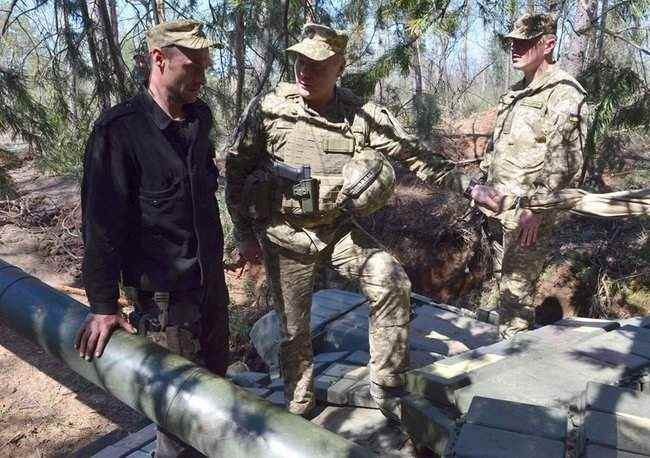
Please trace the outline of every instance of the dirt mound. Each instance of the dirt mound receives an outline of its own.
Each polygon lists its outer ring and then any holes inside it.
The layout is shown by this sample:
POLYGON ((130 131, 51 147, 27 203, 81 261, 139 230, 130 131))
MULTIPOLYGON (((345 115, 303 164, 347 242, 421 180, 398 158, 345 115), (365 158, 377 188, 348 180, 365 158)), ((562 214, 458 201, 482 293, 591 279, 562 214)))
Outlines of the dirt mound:
POLYGON ((483 157, 488 143, 492 135, 496 118, 496 109, 478 113, 468 118, 448 123, 444 127, 439 133, 439 142, 448 157, 457 161, 477 160, 483 157))
POLYGON ((485 275, 481 260, 480 239, 480 230, 465 199, 438 190, 420 181, 404 169, 397 167, 398 180, 395 193, 383 210, 361 221, 362 225, 389 249, 391 253, 402 262, 411 280, 414 291, 444 302, 462 303, 469 305, 467 294, 480 284, 485 275))

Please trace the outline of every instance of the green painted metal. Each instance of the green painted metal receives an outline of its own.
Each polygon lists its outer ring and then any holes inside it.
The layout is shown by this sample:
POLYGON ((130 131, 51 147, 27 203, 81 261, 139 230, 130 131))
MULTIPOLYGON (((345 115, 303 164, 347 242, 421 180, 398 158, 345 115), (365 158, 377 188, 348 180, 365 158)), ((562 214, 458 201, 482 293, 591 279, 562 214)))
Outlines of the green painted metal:
POLYGON ((163 427, 208 456, 245 457, 292 457, 327 458, 375 456, 372 452, 263 400, 175 354, 138 336, 119 331, 114 332, 102 356, 89 362, 80 358, 73 345, 75 335, 89 310, 73 299, 57 291, 19 269, 0 260, 0 319, 10 327, 41 346, 49 353, 65 362, 71 369, 163 427))

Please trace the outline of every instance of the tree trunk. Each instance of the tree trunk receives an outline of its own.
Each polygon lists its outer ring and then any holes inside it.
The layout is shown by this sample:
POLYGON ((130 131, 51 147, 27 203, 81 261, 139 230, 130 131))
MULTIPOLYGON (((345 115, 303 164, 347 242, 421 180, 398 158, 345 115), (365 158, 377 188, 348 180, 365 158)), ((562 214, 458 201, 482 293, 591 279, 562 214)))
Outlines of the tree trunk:
POLYGON ((100 104, 100 108, 103 110, 110 108, 110 90, 103 77, 98 56, 98 49, 94 24, 89 14, 88 5, 86 0, 81 0, 79 4, 85 31, 87 36, 89 51, 96 83, 96 89, 100 104))
MULTIPOLYGON (((281 4, 283 15, 282 32, 284 36, 284 47, 286 50, 289 46, 289 37, 290 39, 289 30, 289 0, 281 0, 281 4)), ((290 70, 290 66, 289 55, 285 51, 282 55, 282 63, 283 67, 282 72, 287 72, 287 74, 292 75, 292 73, 290 70)))
POLYGON ((152 6, 154 13, 154 21, 156 25, 166 21, 165 16, 165 7, 164 0, 151 0, 152 6))
POLYGON ((316 23, 318 22, 316 16, 316 8, 315 1, 313 0, 305 0, 304 3, 304 14, 305 22, 312 22, 316 23))
MULTIPOLYGON (((607 11, 609 7, 609 0, 602 0, 601 7, 601 12, 598 36, 596 48, 596 53, 597 53, 595 61, 598 63, 602 62, 604 51, 604 39, 606 34, 605 30, 607 25, 607 11)), ((600 91, 601 78, 600 72, 597 72, 595 76, 595 80, 594 84, 596 91, 600 91)))
POLYGON ((245 34, 244 11, 244 6, 240 3, 237 7, 235 20, 234 43, 234 54, 237 78, 236 79, 235 102, 235 116, 238 120, 242 113, 243 95, 245 80, 245 34))
POLYGON ((533 0, 526 0, 526 12, 529 14, 534 14, 535 12, 535 1, 533 0))
POLYGON ((78 119, 77 101, 78 81, 78 68, 80 64, 78 60, 77 48, 74 43, 70 27, 69 14, 70 14, 69 7, 67 0, 60 0, 62 9, 63 25, 63 33, 67 48, 66 52, 66 56, 70 70, 70 75, 68 89, 70 104, 70 112, 73 123, 78 119))
POLYGON ((112 27, 111 31, 114 38, 115 43, 120 44, 119 35, 118 25, 117 4, 117 0, 110 0, 108 5, 110 14, 110 22, 112 27))
POLYGON ((105 0, 96 0, 100 19, 102 23, 104 35, 108 50, 109 55, 113 66, 112 70, 115 76, 120 100, 121 101, 125 100, 128 96, 128 91, 126 87, 125 74, 122 62, 121 53, 118 45, 115 41, 110 20, 108 8, 105 0))
POLYGON ((462 86, 466 87, 469 81, 469 61, 468 42, 470 34, 470 29, 471 7, 469 3, 468 3, 465 9, 465 24, 463 46, 461 55, 462 63, 461 61, 462 77, 462 86))
POLYGON ((410 45, 412 54, 411 63, 412 78, 413 98, 412 109, 413 120, 418 136, 425 135, 427 130, 424 126, 424 121, 423 116, 425 107, 423 97, 423 90, 422 71, 420 49, 420 40, 415 38, 410 45))
POLYGON ((505 54, 505 62, 506 74, 504 92, 508 91, 512 85, 512 69, 513 71, 512 64, 511 53, 509 52, 505 54))
POLYGON ((597 62, 601 62, 603 57, 604 51, 604 40, 606 33, 605 31, 607 27, 607 12, 609 8, 609 0, 602 0, 601 8, 600 9, 601 13, 600 20, 600 26, 597 45, 597 62))
POLYGON ((587 57, 588 48, 593 41, 594 34, 592 25, 597 13, 598 0, 578 0, 574 27, 577 37, 572 42, 566 57, 565 70, 574 76, 578 76, 589 64, 587 57))

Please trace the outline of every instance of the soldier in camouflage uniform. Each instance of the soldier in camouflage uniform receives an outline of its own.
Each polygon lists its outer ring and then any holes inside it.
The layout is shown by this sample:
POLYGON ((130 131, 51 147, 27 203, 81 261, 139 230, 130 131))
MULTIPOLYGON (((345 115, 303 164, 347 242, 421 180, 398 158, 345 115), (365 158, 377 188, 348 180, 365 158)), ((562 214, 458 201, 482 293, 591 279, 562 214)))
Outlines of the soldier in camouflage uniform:
MULTIPOLYGON (((395 258, 377 246, 351 224, 342 210, 341 193, 344 186, 343 170, 347 164, 370 151, 382 159, 384 168, 391 167, 385 156, 398 160, 425 181, 443 181, 446 187, 462 192, 469 185, 469 179, 450 171, 454 166, 440 156, 420 149, 413 138, 409 137, 389 111, 373 103, 362 101, 349 91, 335 85, 344 68, 347 36, 324 26, 309 23, 304 29, 304 39, 287 50, 295 55, 295 84, 281 84, 258 103, 252 102, 247 117, 237 132, 226 162, 227 189, 226 194, 240 254, 245 261, 263 255, 276 309, 280 318, 283 336, 280 352, 280 365, 285 384, 285 398, 290 412, 308 416, 314 404, 313 377, 313 355, 310 331, 310 308, 315 274, 319 265, 326 265, 345 277, 359 282, 360 289, 370 300, 370 366, 371 392, 384 414, 395 416, 395 401, 408 366, 408 337, 410 282, 403 268, 395 258), (293 187, 278 183, 275 168, 279 164, 303 169, 308 165, 318 184, 317 211, 306 207, 293 187), (269 180, 275 184, 269 189, 269 180)), ((497 208, 493 192, 487 186, 476 186, 472 195, 479 203, 497 208)))
MULTIPOLYGON (((522 16, 515 24, 514 29, 506 38, 511 41, 513 67, 524 72, 524 77, 500 98, 496 123, 491 146, 480 166, 486 183, 506 195, 517 196, 523 204, 527 198, 574 186, 580 178, 583 165, 583 147, 589 115, 585 99, 585 91, 575 79, 554 65, 552 57, 555 44, 556 19, 550 15, 537 14, 522 16)), ((528 329, 534 319, 533 299, 537 280, 544 266, 544 259, 551 249, 550 233, 555 219, 552 213, 546 212, 543 217, 519 206, 486 219, 485 232, 493 249, 493 265, 498 284, 498 305, 502 336, 508 337, 519 331, 528 329)))

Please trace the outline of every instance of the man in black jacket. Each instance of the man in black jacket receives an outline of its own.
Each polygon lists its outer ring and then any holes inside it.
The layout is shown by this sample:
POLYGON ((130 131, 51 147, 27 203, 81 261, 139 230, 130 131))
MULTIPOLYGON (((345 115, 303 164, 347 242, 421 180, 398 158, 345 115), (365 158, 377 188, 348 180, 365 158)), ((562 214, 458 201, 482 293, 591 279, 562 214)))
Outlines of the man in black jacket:
MULTIPOLYGON (((205 73, 210 64, 209 48, 214 45, 202 33, 202 24, 192 21, 162 23, 147 32, 151 69, 148 90, 105 112, 97 121, 86 147, 82 188, 83 233, 85 246, 83 277, 91 312, 77 334, 75 345, 83 358, 100 357, 113 330, 121 328, 129 332, 139 331, 152 340, 201 364, 219 375, 225 375, 228 359, 228 298, 222 265, 223 237, 215 195, 218 173, 213 161, 214 148, 209 138, 212 122, 211 110, 197 96, 205 81, 205 73), (118 312, 119 279, 137 290, 137 320, 132 325, 118 312)), ((173 436, 159 430, 156 456, 184 456, 192 450, 173 436)))

